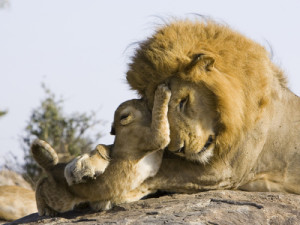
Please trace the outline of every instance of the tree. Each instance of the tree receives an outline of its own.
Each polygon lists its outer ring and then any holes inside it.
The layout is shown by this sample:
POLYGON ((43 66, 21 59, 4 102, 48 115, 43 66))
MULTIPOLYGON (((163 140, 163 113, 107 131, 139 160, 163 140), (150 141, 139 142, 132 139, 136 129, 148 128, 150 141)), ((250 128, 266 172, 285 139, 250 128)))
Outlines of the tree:
POLYGON ((0 117, 4 116, 7 112, 8 111, 0 111, 0 117))
POLYGON ((62 105, 64 101, 62 100, 57 100, 54 94, 42 83, 42 88, 45 90, 46 98, 42 101, 40 106, 33 110, 28 123, 25 129, 25 136, 23 137, 24 161, 25 159, 24 169, 26 174, 30 178, 31 182, 35 182, 41 173, 41 169, 37 165, 31 155, 30 150, 30 145, 34 139, 38 138, 46 141, 57 151, 60 161, 67 161, 80 154, 92 150, 93 144, 97 142, 101 136, 99 132, 93 135, 91 135, 89 131, 96 125, 100 124, 102 122, 96 119, 96 114, 93 112, 89 114, 83 113, 75 113, 69 116, 64 115, 62 105))

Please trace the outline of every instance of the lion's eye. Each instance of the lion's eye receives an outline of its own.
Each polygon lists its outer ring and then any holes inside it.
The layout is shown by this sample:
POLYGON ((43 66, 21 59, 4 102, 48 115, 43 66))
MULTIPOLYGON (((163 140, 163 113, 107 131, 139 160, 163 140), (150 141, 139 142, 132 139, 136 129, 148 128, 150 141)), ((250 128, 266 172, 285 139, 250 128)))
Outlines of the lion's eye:
POLYGON ((180 111, 181 110, 183 110, 188 100, 188 97, 187 97, 183 99, 182 99, 179 104, 180 111))

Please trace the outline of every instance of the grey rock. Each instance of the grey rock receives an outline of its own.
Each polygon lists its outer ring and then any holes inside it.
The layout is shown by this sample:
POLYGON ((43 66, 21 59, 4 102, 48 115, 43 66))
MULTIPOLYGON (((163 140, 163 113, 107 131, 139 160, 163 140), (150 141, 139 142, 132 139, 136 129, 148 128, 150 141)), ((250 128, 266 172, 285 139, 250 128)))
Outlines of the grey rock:
POLYGON ((291 194, 277 193, 247 192, 222 190, 220 191, 211 191, 194 194, 176 194, 142 200, 128 204, 122 204, 115 207, 112 210, 94 213, 86 209, 78 212, 78 210, 65 213, 53 218, 47 217, 40 217, 36 214, 33 214, 8 224, 74 224, 78 225, 89 224, 148 224, 216 224, 220 225, 241 224, 300 224, 300 196, 291 194))

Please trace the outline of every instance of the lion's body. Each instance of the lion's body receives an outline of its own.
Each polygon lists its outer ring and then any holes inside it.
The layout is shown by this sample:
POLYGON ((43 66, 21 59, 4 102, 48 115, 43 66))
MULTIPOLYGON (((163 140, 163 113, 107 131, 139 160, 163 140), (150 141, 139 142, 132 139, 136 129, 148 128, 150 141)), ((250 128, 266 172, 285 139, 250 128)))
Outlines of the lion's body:
POLYGON ((281 92, 281 98, 277 100, 272 100, 272 114, 268 115, 271 119, 268 125, 268 130, 266 139, 264 142, 259 155, 247 178, 250 182, 250 183, 241 188, 245 190, 270 191, 282 191, 300 194, 300 113, 300 99, 288 90, 284 89, 281 92))
MULTIPOLYGON (((251 191, 282 191, 300 194, 300 99, 287 89, 283 72, 270 61, 269 54, 263 47, 229 28, 212 22, 205 23, 186 21, 176 21, 159 29, 152 37, 141 43, 132 59, 127 76, 128 84, 147 100, 149 109, 155 106, 154 95, 157 86, 162 83, 167 83, 172 93, 168 107, 168 118, 170 126, 170 142, 167 148, 176 154, 171 157, 163 157, 159 171, 155 176, 147 179, 134 190, 123 195, 122 190, 123 183, 125 192, 129 191, 128 185, 133 179, 129 176, 121 176, 122 170, 117 169, 117 164, 111 164, 107 167, 106 172, 110 165, 114 165, 117 170, 108 177, 100 176, 91 182, 70 186, 73 194, 89 199, 102 200, 118 199, 124 202, 140 198, 149 193, 159 190, 188 193, 216 189, 239 189, 251 191), (104 190, 99 187, 107 181, 113 181, 112 190, 104 190)), ((136 171, 129 166, 126 170, 126 174, 136 171)), ((132 163, 136 155, 134 154, 127 159, 132 163)), ((146 144, 152 143, 144 139, 146 144)), ((143 133, 142 128, 139 133, 143 133)))
POLYGON ((252 191, 284 191, 300 194, 300 99, 288 90, 285 79, 281 70, 271 62, 269 54, 263 47, 229 28, 209 21, 205 23, 186 21, 178 21, 159 29, 152 37, 141 43, 134 57, 127 75, 127 79, 131 87, 147 98, 151 102, 155 88, 160 82, 169 82, 172 95, 169 106, 169 118, 171 134, 170 150, 175 152, 179 149, 183 149, 185 153, 178 153, 189 160, 201 162, 197 164, 184 161, 179 164, 176 160, 164 159, 160 171, 157 176, 146 181, 143 188, 161 189, 186 192, 192 191, 229 188, 234 189, 239 188, 252 191), (210 137, 214 137, 214 146, 208 142, 204 143, 210 137), (211 147, 209 156, 203 146, 211 147), (186 108, 180 109, 184 103, 186 108), (209 109, 206 113, 203 108, 209 109))

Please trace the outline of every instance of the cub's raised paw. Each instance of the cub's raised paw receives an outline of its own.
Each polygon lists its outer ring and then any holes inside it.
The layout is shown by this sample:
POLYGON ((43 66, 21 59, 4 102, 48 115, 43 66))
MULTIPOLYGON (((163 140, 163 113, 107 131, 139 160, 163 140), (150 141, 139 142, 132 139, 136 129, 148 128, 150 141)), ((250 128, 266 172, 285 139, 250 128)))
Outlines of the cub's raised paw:
POLYGON ((171 96, 171 91, 167 85, 165 84, 160 84, 157 88, 155 94, 155 98, 160 98, 164 99, 169 100, 171 96))
POLYGON ((56 151, 46 142, 42 140, 38 139, 37 139, 32 143, 31 148, 31 150, 33 157, 38 164, 43 168, 46 169, 46 170, 51 168, 58 163, 58 157, 56 151))

